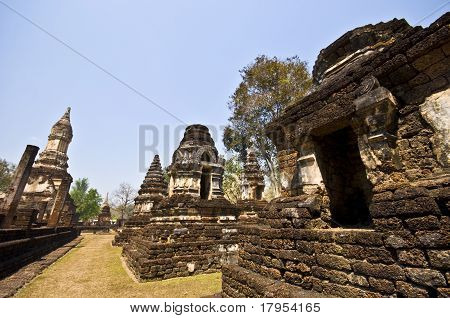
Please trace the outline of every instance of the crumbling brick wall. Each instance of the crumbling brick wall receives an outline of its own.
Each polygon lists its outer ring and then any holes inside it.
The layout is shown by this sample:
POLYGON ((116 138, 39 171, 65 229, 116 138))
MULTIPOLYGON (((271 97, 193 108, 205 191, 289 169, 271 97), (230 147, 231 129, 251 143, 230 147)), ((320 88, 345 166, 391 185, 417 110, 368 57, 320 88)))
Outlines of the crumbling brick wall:
POLYGON ((27 264, 45 255, 69 242, 74 239, 79 235, 79 231, 73 228, 64 227, 58 228, 47 228, 25 229, 6 229, 0 230, 0 279, 8 276, 27 264))
POLYGON ((240 225, 239 235, 240 247, 238 264, 223 268, 223 295, 230 297, 251 297, 269 295, 275 297, 290 295, 286 290, 300 288, 340 297, 448 297, 450 293, 450 222, 448 210, 449 188, 448 144, 450 53, 450 14, 447 13, 427 28, 408 27, 396 20, 389 22, 397 35, 383 44, 383 49, 373 49, 360 56, 336 61, 344 64, 329 72, 315 91, 285 111, 283 115, 268 126, 268 133, 278 147, 285 198, 274 200, 259 216, 258 224, 240 225), (357 136, 358 147, 371 187, 366 199, 369 216, 368 224, 361 225, 335 224, 330 203, 329 184, 305 185, 299 179, 297 159, 311 154, 324 175, 323 164, 317 142, 324 136, 344 127, 351 127, 357 136), (281 291, 270 291, 279 283, 285 284, 281 291))
POLYGON ((236 229, 231 229, 219 224, 192 223, 194 224, 171 224, 147 225, 141 232, 139 236, 133 237, 130 244, 125 245, 124 252, 129 266, 140 280, 152 280, 165 279, 219 271, 222 265, 235 262, 237 241, 236 240, 236 229))
POLYGON ((224 199, 203 200, 187 195, 177 195, 166 199, 153 209, 151 215, 133 218, 120 236, 116 237, 116 244, 122 244, 124 257, 129 267, 139 280, 158 280, 220 271, 222 265, 237 263, 237 219, 238 213, 237 208, 224 199))
MULTIPOLYGON (((437 222, 437 217, 433 220, 410 218, 405 222, 415 225, 414 230, 423 229, 413 236, 408 230, 391 231, 368 229, 304 229, 302 224, 313 219, 310 208, 298 207, 299 201, 286 198, 272 204, 273 209, 260 214, 259 224, 271 224, 270 227, 258 225, 241 226, 239 230, 240 251, 238 264, 240 268, 260 275, 258 282, 269 278, 276 282, 282 281, 301 288, 341 297, 417 297, 446 295, 449 263, 448 238, 448 225, 437 222), (441 231, 426 231, 425 229, 435 229, 440 226, 441 231)), ((250 286, 246 286, 239 282, 242 272, 228 265, 223 280, 223 291, 225 295, 238 297, 254 297, 256 292, 250 286)), ((282 296, 275 293, 275 297, 282 296)))

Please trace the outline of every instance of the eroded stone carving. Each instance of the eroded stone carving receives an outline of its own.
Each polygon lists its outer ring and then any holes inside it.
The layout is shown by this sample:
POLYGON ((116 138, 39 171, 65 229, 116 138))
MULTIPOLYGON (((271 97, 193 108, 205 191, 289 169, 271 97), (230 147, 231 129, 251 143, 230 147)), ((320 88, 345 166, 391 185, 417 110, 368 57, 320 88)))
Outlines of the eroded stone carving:
POLYGON ((450 161, 450 89, 433 94, 426 99, 424 103, 420 105, 420 112, 422 116, 433 129, 435 133, 431 138, 431 140, 433 147, 433 151, 436 156, 437 160, 442 166, 444 168, 448 169, 450 161))
POLYGON ((401 167, 395 147, 396 138, 392 133, 395 127, 396 113, 396 102, 394 97, 385 87, 379 87, 370 91, 358 98, 354 101, 356 117, 352 121, 353 128, 358 136, 358 144, 362 160, 366 166, 368 177, 372 184, 376 184, 384 177, 383 170, 399 169, 401 167))

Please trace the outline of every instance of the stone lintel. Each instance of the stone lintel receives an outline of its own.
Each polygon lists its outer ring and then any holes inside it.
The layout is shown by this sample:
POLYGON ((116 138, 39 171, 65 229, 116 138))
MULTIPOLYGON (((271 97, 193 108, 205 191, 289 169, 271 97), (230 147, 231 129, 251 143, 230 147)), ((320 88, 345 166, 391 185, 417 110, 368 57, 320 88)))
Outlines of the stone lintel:
POLYGON ((394 97, 389 90, 384 87, 379 87, 375 89, 354 100, 355 109, 357 113, 362 113, 368 110, 370 110, 380 105, 385 102, 387 102, 392 105, 397 105, 394 97))

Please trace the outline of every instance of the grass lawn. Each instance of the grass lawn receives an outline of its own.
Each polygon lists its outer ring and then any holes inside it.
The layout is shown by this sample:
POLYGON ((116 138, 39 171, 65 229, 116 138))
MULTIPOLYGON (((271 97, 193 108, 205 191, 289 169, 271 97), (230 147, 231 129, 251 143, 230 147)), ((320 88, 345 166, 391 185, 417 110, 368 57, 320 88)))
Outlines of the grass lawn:
POLYGON ((134 297, 194 297, 209 296, 221 291, 221 278, 220 273, 209 274, 144 283, 137 283, 128 275, 123 266, 120 258, 122 249, 111 245, 114 235, 101 235, 85 234, 81 243, 47 269, 17 293, 14 297, 68 297, 72 298, 85 297, 93 298, 98 297, 110 298, 119 297, 129 298, 134 297))

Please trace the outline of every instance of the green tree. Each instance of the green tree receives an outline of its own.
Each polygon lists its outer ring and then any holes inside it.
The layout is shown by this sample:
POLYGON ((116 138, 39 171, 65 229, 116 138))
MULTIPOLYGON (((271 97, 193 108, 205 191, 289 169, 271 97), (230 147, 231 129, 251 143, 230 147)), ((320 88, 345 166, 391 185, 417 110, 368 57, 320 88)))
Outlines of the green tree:
POLYGON ((96 189, 92 188, 89 188, 89 183, 87 177, 82 179, 77 179, 71 189, 70 194, 76 206, 76 211, 82 221, 86 221, 91 219, 99 215, 100 211, 100 205, 102 201, 102 198, 96 189))
POLYGON ((16 168, 17 167, 13 164, 8 162, 4 159, 0 159, 0 192, 4 192, 9 189, 8 188, 12 180, 13 175, 16 168))
POLYGON ((231 202, 236 203, 240 199, 241 195, 241 190, 240 186, 241 174, 243 173, 243 169, 242 165, 237 156, 233 156, 225 162, 224 170, 223 183, 223 189, 225 197, 231 202))
POLYGON ((302 98, 310 91, 312 83, 311 77, 308 72, 306 62, 302 61, 296 56, 282 60, 275 57, 271 59, 263 55, 256 58, 255 61, 240 71, 242 81, 230 99, 228 105, 232 113, 227 126, 224 131, 223 141, 226 148, 239 154, 239 160, 244 163, 246 156, 247 148, 253 145, 256 150, 256 155, 264 172, 268 178, 275 193, 279 194, 281 188, 275 147, 265 133, 264 129, 267 124, 278 117, 288 105, 302 98))

